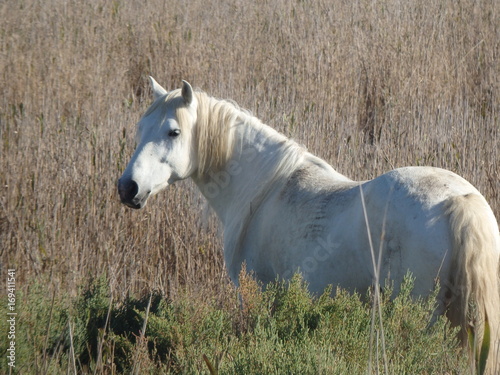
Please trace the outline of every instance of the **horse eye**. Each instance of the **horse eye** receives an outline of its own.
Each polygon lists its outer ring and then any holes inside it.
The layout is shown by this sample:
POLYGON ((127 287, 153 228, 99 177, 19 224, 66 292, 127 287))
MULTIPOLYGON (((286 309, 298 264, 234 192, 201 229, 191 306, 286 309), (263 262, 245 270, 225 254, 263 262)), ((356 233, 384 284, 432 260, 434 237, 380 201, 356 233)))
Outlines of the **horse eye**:
POLYGON ((170 130, 168 134, 170 136, 168 137, 172 137, 174 138, 180 135, 181 132, 180 129, 174 129, 170 130))

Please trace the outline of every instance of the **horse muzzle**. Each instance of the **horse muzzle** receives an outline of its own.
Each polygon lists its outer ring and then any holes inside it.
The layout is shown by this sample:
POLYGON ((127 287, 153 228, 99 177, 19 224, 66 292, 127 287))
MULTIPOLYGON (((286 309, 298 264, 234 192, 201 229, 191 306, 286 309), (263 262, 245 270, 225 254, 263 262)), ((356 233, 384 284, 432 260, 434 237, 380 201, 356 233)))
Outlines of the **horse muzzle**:
POLYGON ((140 209, 144 207, 150 194, 149 192, 143 194, 139 194, 139 187, 137 183, 133 180, 129 179, 120 178, 118 182, 118 190, 121 202, 127 206, 134 209, 140 209))

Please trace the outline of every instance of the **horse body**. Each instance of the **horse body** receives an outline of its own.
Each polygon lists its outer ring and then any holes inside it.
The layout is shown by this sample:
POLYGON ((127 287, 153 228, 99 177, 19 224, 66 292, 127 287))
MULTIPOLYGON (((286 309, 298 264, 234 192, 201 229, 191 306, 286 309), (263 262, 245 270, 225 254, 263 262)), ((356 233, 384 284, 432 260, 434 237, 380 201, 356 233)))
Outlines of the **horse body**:
MULTIPOLYGON (((317 162, 311 154, 305 154, 292 173, 286 175, 280 180, 272 179, 270 191, 262 198, 243 200, 238 192, 252 183, 239 179, 233 183, 239 187, 229 188, 216 198, 207 198, 214 207, 223 206, 227 210, 218 210, 219 217, 224 217, 224 256, 231 278, 236 284, 242 262, 264 282, 275 281, 278 277, 287 278, 299 270, 313 292, 320 292, 329 284, 363 292, 374 282, 374 272, 371 247, 377 256, 381 248, 382 254, 380 281, 389 278, 395 282, 395 292, 408 270, 418 277, 414 290, 415 295, 427 295, 432 291, 437 280, 448 273, 452 247, 447 220, 443 212, 443 201, 455 194, 477 193, 476 189, 464 180, 448 171, 423 167, 404 168, 393 171, 365 183, 351 181, 317 162), (454 178, 456 183, 435 195, 431 186, 446 178, 454 178), (367 233, 367 221, 370 229, 371 244, 367 233), (365 208, 359 197, 364 194, 365 208)), ((256 160, 255 166, 262 165, 263 161, 256 160)), ((253 179, 255 175, 251 173, 248 178, 253 179)))
MULTIPOLYGON (((121 201, 134 208, 142 208, 150 196, 179 179, 192 177, 222 222, 224 229, 224 259, 231 278, 236 283, 243 262, 264 283, 281 278, 287 279, 295 272, 301 272, 313 292, 322 292, 327 285, 339 286, 352 291, 364 292, 374 281, 391 279, 396 293, 405 275, 410 270, 415 278, 414 295, 428 296, 440 281, 437 314, 447 312, 453 324, 462 326, 465 338, 470 304, 478 306, 476 328, 481 338, 486 316, 491 328, 492 343, 500 341, 500 239, 497 222, 487 202, 470 183, 450 171, 428 167, 409 167, 396 169, 367 182, 353 181, 337 172, 328 164, 234 105, 212 98, 201 92, 194 92, 186 82, 181 90, 168 93, 152 79, 156 101, 140 122, 140 138, 137 150, 119 182, 121 201)), ((491 356, 498 356, 492 344, 491 356)))

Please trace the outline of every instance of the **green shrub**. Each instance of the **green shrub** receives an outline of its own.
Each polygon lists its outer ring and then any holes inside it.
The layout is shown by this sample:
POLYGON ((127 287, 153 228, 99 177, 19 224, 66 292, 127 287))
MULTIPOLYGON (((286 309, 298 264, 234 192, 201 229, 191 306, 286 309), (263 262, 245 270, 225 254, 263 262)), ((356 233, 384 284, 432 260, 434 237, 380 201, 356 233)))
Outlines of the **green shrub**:
POLYGON ((196 299, 189 291, 174 300, 168 300, 153 292, 140 297, 129 297, 122 301, 114 300, 110 294, 106 277, 101 277, 84 289, 78 298, 44 294, 43 283, 35 283, 23 292, 19 323, 17 357, 24 371, 61 374, 76 368, 78 373, 133 373, 137 371, 162 374, 208 373, 209 369, 220 374, 329 374, 366 373, 369 367, 373 374, 383 373, 384 365, 393 374, 467 373, 467 357, 460 351, 454 332, 443 318, 429 327, 435 298, 414 300, 410 296, 414 280, 408 275, 398 295, 391 301, 392 288, 386 287, 382 293, 381 312, 385 341, 383 345, 379 321, 375 323, 374 345, 370 350, 372 309, 370 299, 338 289, 332 299, 330 287, 319 297, 312 296, 300 275, 295 275, 291 281, 271 283, 264 288, 248 275, 242 275, 239 291, 231 296, 231 304, 221 302, 228 296, 216 296, 205 290, 206 298, 196 299))

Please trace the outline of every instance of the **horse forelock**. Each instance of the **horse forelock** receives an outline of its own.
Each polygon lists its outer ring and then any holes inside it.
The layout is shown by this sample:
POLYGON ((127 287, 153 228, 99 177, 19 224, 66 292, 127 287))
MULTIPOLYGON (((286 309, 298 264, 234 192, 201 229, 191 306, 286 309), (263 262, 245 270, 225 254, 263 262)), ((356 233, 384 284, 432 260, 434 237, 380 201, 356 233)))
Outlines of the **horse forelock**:
POLYGON ((153 113, 159 111, 161 115, 165 116, 167 112, 172 106, 174 103, 174 98, 181 98, 181 89, 176 89, 178 90, 173 90, 160 97, 153 102, 144 114, 143 118, 147 117, 153 113))

